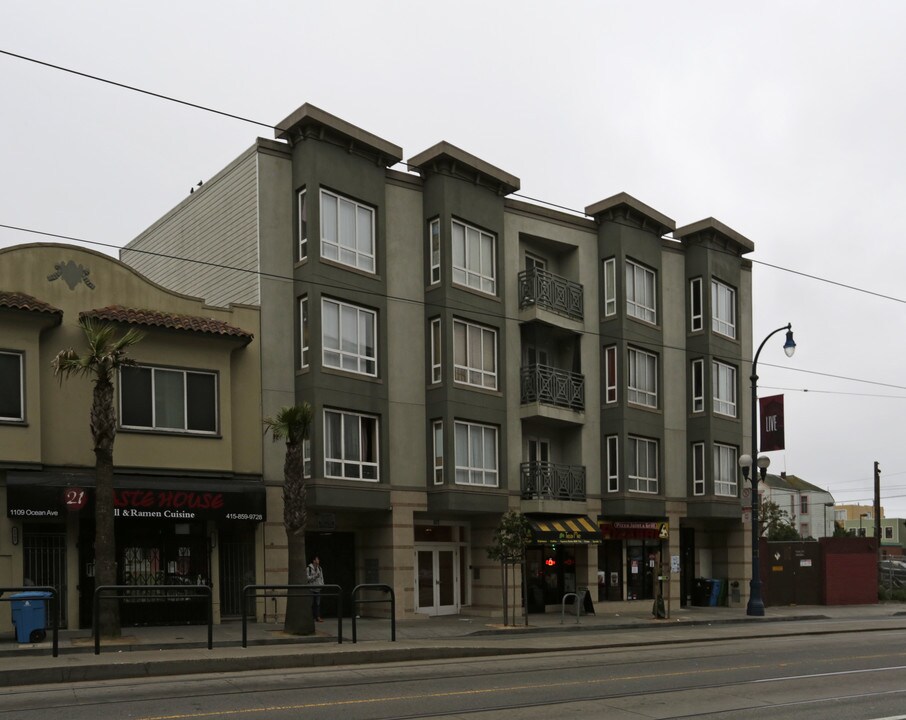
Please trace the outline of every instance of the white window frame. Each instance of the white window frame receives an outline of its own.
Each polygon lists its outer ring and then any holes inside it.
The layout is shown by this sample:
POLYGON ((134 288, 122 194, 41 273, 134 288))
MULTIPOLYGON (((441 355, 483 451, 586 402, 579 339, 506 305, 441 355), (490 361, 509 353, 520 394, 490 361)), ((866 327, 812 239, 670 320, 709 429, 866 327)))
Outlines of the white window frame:
POLYGON ((457 420, 454 425, 455 484, 486 487, 498 487, 499 464, 498 459, 498 429, 492 426, 457 420), (466 443, 465 449, 460 444, 464 438, 466 443))
POLYGON ((637 348, 628 348, 628 368, 627 402, 648 407, 656 408, 658 404, 658 359, 656 355, 637 348))
POLYGON ((454 219, 451 226, 452 238, 452 283, 491 295, 496 295, 496 250, 497 244, 495 235, 454 219), (482 250, 486 243, 490 243, 490 253, 488 258, 482 250), (477 240, 478 257, 476 259, 473 244, 473 240, 477 240))
POLYGON ((615 435, 611 435, 606 437, 607 489, 608 492, 619 492, 619 438, 615 435))
POLYGON ((704 412, 704 360, 700 358, 692 361, 691 368, 691 387, 692 409, 692 413, 700 413, 704 412))
POLYGON ((308 296, 304 295, 299 299, 300 317, 300 364, 302 369, 309 368, 310 342, 310 322, 308 296))
POLYGON ((377 359, 378 351, 377 343, 378 339, 377 312, 361 306, 331 298, 323 297, 321 305, 322 359, 322 366, 372 377, 377 377, 378 369, 377 359), (355 312, 355 349, 344 349, 344 310, 355 312), (326 316, 328 312, 332 312, 336 311, 337 347, 328 345, 326 316), (372 342, 371 355, 368 351, 367 340, 368 325, 370 325, 372 342))
POLYGON ((324 408, 324 477, 375 482, 380 481, 380 430, 378 417, 345 410, 331 409, 324 408), (340 416, 340 457, 332 456, 329 446, 331 439, 331 425, 328 419, 332 415, 340 416), (373 430, 372 443, 374 454, 374 460, 362 460, 363 439, 373 430), (357 434, 357 448, 359 457, 346 457, 348 448, 347 433, 357 434), (347 472, 354 468, 357 473, 347 472))
POLYGON ((217 372, 145 365, 136 365, 120 369, 119 378, 119 405, 118 409, 121 428, 159 432, 210 436, 217 435, 219 428, 220 411, 219 392, 219 378, 217 372), (123 381, 122 374, 124 370, 146 370, 151 372, 150 397, 151 425, 127 424, 123 406, 128 384, 123 381), (189 397, 188 384, 189 376, 200 376, 213 378, 213 411, 214 429, 189 428, 189 397), (162 424, 166 421, 159 418, 158 384, 162 381, 161 373, 182 375, 182 426, 178 427, 162 424))
POLYGON ((24 353, 13 351, 0 351, 0 355, 18 358, 18 370, 17 374, 18 386, 19 406, 18 415, 4 416, 0 416, 0 421, 5 422, 22 422, 25 418, 25 388, 24 365, 24 353))
POLYGON ((609 317, 615 315, 617 306, 616 297, 616 263, 615 258, 609 258, 604 261, 604 315, 609 317))
POLYGON ((703 309, 702 280, 701 276, 690 280, 690 328, 692 332, 702 331, 703 327, 703 309))
POLYGON ((728 285, 713 278, 711 283, 712 291, 712 330, 716 333, 734 339, 736 338, 736 290, 728 285))
POLYGON ((657 494, 659 490, 658 472, 659 456, 659 445, 658 440, 633 436, 629 436, 629 445, 627 463, 627 491, 632 492, 650 494, 657 494), (653 464, 651 455, 653 449, 653 464))
POLYGON ((429 226, 429 249, 430 271, 430 285, 435 285, 441 282, 441 257, 440 218, 430 221, 429 226))
POLYGON ((308 250, 308 227, 306 195, 306 190, 304 189, 298 193, 298 228, 299 232, 298 243, 298 255, 297 260, 301 262, 307 258, 308 250))
POLYGON ((321 257, 374 275, 376 263, 375 212, 373 208, 338 194, 322 189, 320 193, 321 203, 321 257), (353 230, 354 238, 341 237, 341 208, 345 205, 352 206, 355 223, 353 230), (330 224, 336 232, 336 240, 327 239, 325 231, 330 224), (336 208, 331 214, 325 205, 325 198, 330 198, 329 202, 336 202, 336 208), (360 225, 367 227, 367 236, 362 237, 366 232, 360 225), (331 224, 325 221, 332 217, 331 224))
POLYGON ((692 464, 693 496, 701 496, 705 495, 706 483, 705 450, 705 443, 701 442, 697 442, 692 444, 692 464))
POLYGON ((730 417, 737 417, 737 369, 733 366, 714 359, 712 363, 712 373, 713 407, 714 413, 730 417))
POLYGON ((431 318, 430 325, 431 377, 431 383, 434 384, 440 383, 442 379, 442 329, 440 317, 431 318))
POLYGON ((713 459, 714 495, 721 497, 738 497, 738 451, 736 447, 722 444, 714 443, 713 459))
POLYGON ((490 390, 496 390, 498 385, 497 333, 496 329, 459 319, 453 318, 453 364, 454 382, 490 390), (492 343, 493 349, 490 368, 485 367, 485 345, 488 340, 492 343), (475 340, 479 343, 477 358, 473 357, 475 340), (461 362, 460 353, 464 354, 465 363, 461 362))
POLYGON ((809 495, 800 495, 800 501, 799 514, 800 516, 809 514, 809 495))
POLYGON ((444 457, 443 434, 443 420, 436 420, 432 423, 433 451, 433 481, 435 485, 442 485, 444 482, 444 457))
POLYGON ((657 280, 655 271, 631 260, 626 260, 626 300, 627 314, 632 317, 653 324, 657 323, 657 280))
POLYGON ((605 369, 605 404, 617 403, 618 399, 618 350, 617 345, 609 346, 604 349, 605 369))
POLYGON ((303 477, 307 479, 311 477, 312 466, 311 447, 311 441, 310 437, 303 438, 303 477))

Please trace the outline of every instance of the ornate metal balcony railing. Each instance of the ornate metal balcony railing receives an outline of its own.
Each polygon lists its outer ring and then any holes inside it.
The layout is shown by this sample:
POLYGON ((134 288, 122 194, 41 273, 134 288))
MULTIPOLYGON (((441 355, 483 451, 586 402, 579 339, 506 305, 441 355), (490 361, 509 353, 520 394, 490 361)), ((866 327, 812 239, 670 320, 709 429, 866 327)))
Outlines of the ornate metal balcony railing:
POLYGON ((586 501, 586 471, 584 466, 576 466, 538 461, 525 462, 520 464, 521 486, 521 495, 523 499, 538 499, 576 501, 586 501))
POLYGON ((537 402, 578 411, 584 411, 585 383, 584 375, 539 364, 539 365, 521 367, 521 403, 525 404, 537 402))
POLYGON ((530 270, 520 272, 518 278, 518 285, 520 308, 536 305, 574 320, 582 320, 584 316, 583 286, 541 269, 534 268, 530 270))

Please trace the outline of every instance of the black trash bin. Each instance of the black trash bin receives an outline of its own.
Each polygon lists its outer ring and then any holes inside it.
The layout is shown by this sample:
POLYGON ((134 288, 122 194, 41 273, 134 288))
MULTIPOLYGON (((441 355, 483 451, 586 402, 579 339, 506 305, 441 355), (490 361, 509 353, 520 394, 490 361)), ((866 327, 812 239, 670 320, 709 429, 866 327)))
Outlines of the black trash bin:
POLYGON ((44 591, 30 591, 11 595, 11 609, 12 619, 16 629, 16 638, 18 643, 40 643, 46 638, 47 613, 47 598, 51 598, 51 593, 44 591))
POLYGON ((696 578, 692 606, 705 607, 709 606, 713 587, 711 579, 705 578, 696 578))

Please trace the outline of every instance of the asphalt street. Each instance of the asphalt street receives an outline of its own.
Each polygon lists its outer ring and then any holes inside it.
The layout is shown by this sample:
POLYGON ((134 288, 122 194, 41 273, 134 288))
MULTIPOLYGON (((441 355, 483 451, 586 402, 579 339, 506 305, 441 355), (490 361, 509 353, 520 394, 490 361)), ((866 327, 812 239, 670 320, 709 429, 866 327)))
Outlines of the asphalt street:
MULTIPOLYGON (((605 717, 611 720, 684 718, 800 720, 832 720, 899 717, 906 706, 906 627, 902 622, 884 622, 871 633, 849 622, 806 620, 798 622, 799 631, 737 637, 686 638, 682 643, 665 639, 631 646, 624 642, 608 647, 570 648, 574 633, 550 633, 562 649, 532 653, 288 669, 264 670, 8 688, 0 700, 0 719, 32 720, 64 715, 70 720, 109 717, 147 720, 242 717, 371 720, 465 716, 480 718, 605 717)), ((624 641, 635 633, 620 629, 614 633, 624 641)))

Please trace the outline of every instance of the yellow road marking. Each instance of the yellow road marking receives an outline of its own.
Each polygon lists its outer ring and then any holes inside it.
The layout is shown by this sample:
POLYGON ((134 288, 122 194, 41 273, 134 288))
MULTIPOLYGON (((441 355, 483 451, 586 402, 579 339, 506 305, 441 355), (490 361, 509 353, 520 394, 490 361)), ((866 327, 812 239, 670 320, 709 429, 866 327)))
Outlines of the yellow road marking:
MULTIPOLYGON (((241 709, 179 714, 138 718, 136 720, 191 720, 199 718, 209 718, 258 713, 268 713, 371 704, 398 701, 407 701, 455 697, 473 696, 494 693, 582 686, 647 679, 653 677, 679 677, 691 675, 699 676, 708 674, 750 670, 761 668, 766 666, 757 664, 751 665, 724 667, 707 670, 698 669, 687 671, 648 673, 578 681, 567 681, 552 683, 533 683, 529 685, 512 685, 496 688, 492 688, 367 698, 352 700, 339 700, 289 705, 260 707, 241 709)), ((856 656, 850 656, 849 660, 865 660, 891 657, 890 653, 856 656)), ((787 667, 789 662, 772 663, 771 667, 787 667)), ((894 656, 906 655, 906 653, 895 653, 894 656)))
POLYGON ((723 673, 729 670, 747 670, 757 666, 740 666, 733 668, 720 668, 704 671, 664 673, 660 672, 653 675, 636 675, 604 678, 595 680, 569 681, 553 683, 533 683, 529 685, 510 685, 505 687, 443 692, 368 698, 353 700, 345 700, 278 706, 259 707, 253 708, 144 717, 136 720, 189 720, 197 718, 207 718, 256 713, 291 711, 320 708, 359 705, 406 700, 417 700, 476 695, 527 690, 570 687, 645 679, 651 677, 675 677, 685 675, 711 673, 723 673))

